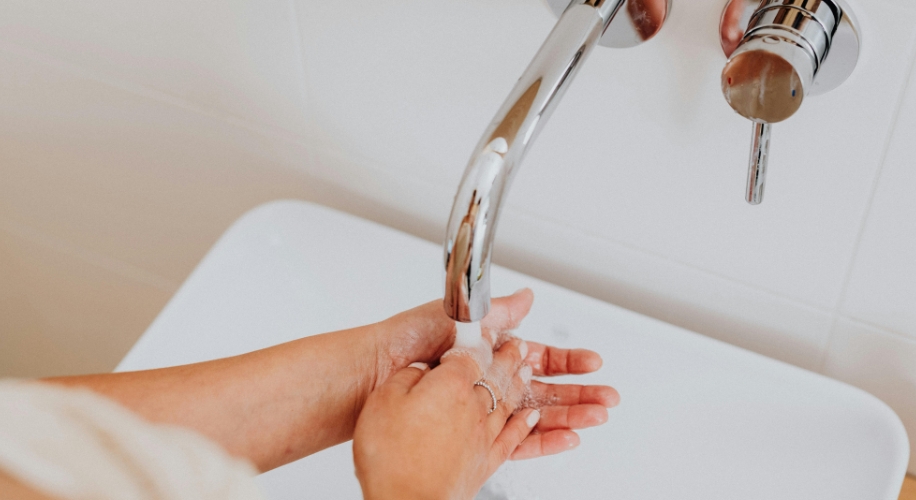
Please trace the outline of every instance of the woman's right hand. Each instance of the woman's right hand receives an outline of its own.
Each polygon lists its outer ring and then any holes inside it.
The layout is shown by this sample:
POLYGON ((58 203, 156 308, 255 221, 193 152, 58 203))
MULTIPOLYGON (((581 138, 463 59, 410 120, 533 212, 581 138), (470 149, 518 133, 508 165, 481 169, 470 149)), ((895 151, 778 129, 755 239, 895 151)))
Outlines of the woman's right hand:
POLYGON ((474 384, 483 377, 479 365, 469 354, 446 355, 439 366, 432 370, 422 363, 416 363, 395 373, 379 388, 369 396, 356 424, 353 447, 356 472, 366 499, 471 499, 487 480, 529 434, 539 419, 538 410, 526 409, 512 415, 521 403, 531 376, 531 368, 522 363, 528 351, 525 342, 514 338, 502 346, 495 354, 485 378, 500 400, 494 412, 487 414, 493 403, 489 390, 474 384))

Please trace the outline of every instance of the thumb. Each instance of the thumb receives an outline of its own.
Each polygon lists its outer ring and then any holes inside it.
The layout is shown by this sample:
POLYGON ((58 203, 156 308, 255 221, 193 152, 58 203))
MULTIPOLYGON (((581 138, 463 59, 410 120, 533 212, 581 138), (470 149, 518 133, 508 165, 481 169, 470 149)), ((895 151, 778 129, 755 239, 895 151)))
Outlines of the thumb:
POLYGON ((526 288, 518 291, 511 295, 506 297, 494 298, 491 302, 491 308, 487 315, 481 322, 481 326, 491 332, 492 338, 495 342, 497 334, 504 332, 517 329, 532 307, 534 295, 531 289, 526 288))
POLYGON ((422 378, 429 370, 429 366, 425 363, 421 362, 415 362, 393 374, 382 386, 382 390, 392 391, 405 394, 411 390, 422 378))

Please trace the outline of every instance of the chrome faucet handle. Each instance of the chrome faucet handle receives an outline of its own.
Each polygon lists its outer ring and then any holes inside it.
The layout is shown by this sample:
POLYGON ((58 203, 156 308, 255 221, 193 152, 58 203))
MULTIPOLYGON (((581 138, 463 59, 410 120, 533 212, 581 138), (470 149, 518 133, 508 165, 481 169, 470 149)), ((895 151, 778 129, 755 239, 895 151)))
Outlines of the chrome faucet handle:
POLYGON ((839 86, 852 74, 858 60, 860 41, 856 22, 843 0, 729 0, 720 21, 720 39, 728 60, 722 73, 722 90, 726 100, 736 112, 754 122, 746 198, 749 203, 756 205, 762 201, 772 125, 789 118, 797 112, 806 97, 825 93, 839 86))
POLYGON ((762 202, 764 190, 770 143, 771 128, 771 124, 764 122, 754 122, 748 173, 746 199, 749 204, 756 205, 762 202))

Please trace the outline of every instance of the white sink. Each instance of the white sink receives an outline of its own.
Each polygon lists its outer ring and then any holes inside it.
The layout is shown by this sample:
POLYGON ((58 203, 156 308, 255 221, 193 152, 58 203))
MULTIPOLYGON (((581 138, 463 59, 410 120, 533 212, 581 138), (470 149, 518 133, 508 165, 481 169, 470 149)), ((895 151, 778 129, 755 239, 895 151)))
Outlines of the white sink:
MULTIPOLYGON (((518 333, 526 338, 558 345, 587 347, 602 353, 604 369, 581 379, 616 386, 623 398, 605 426, 584 431, 580 448, 555 457, 507 464, 493 479, 480 498, 505 499, 763 499, 896 500, 908 460, 908 440, 898 417, 878 399, 856 388, 502 268, 493 267, 494 295, 507 294, 527 285, 536 292, 535 306, 518 333)), ((374 322, 442 295, 442 250, 439 246, 340 212, 303 202, 281 201, 257 207, 237 221, 213 248, 118 367, 122 371, 177 365, 239 354, 304 336, 374 322)), ((259 479, 269 499, 328 499, 361 497, 352 466, 349 442, 262 475, 259 479)))

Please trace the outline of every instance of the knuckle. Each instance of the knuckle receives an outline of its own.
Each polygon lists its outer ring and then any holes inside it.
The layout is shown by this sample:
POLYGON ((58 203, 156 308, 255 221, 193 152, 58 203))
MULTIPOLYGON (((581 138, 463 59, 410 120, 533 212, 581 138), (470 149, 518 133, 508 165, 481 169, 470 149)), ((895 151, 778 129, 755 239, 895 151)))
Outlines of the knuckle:
POLYGON ((508 458, 512 451, 510 445, 503 440, 498 440, 494 445, 496 449, 495 450, 497 456, 500 461, 504 461, 508 458))
POLYGON ((573 350, 567 350, 563 359, 563 364, 562 368, 564 372, 568 372, 572 366, 573 354, 573 350))
POLYGON ((559 413, 557 418, 558 422, 560 422, 563 427, 570 428, 570 420, 569 407, 564 407, 559 413))
POLYGON ((444 388, 454 397, 463 400, 473 400, 477 392, 475 389, 476 387, 472 385, 466 384, 461 381, 449 381, 448 385, 444 388))
POLYGON ((494 368, 505 374, 509 374, 513 373, 524 363, 519 349, 520 339, 513 339, 502 346, 499 350, 494 363, 494 368))
POLYGON ((508 414, 510 414, 516 410, 521 402, 523 395, 523 393, 521 385, 517 383, 518 378, 516 377, 512 387, 505 393, 502 403, 506 406, 508 414))
POLYGON ((516 448, 523 443, 528 436, 530 435, 531 431, 525 427, 520 427, 517 432, 516 441, 516 448))
POLYGON ((553 349, 549 348, 544 350, 541 358, 541 362, 542 368, 545 374, 549 376, 553 373, 553 369, 552 365, 553 361, 552 350, 553 349))
POLYGON ((523 360, 521 356, 521 350, 520 352, 521 344, 522 340, 517 338, 511 341, 511 347, 509 350, 511 359, 512 359, 515 365, 521 364, 523 360))

